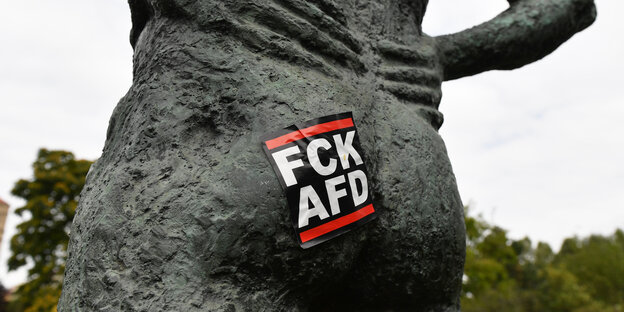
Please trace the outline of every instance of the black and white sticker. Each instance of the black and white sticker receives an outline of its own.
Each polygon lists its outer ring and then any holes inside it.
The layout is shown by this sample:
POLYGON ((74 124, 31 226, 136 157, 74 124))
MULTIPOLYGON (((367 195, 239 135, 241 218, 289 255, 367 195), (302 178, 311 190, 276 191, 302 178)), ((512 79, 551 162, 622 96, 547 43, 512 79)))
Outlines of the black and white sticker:
POLYGON ((308 248, 345 233, 376 218, 376 213, 372 203, 368 175, 352 114, 351 112, 317 118, 298 125, 294 125, 264 136, 262 142, 263 148, 271 163, 285 192, 291 212, 292 223, 302 248, 308 248))

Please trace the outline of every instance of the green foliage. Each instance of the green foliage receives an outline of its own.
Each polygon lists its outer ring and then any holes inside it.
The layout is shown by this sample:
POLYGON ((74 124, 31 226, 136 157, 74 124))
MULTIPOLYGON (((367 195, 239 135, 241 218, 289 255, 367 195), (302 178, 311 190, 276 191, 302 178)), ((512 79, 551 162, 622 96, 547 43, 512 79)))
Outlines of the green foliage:
POLYGON ((60 293, 66 258, 69 231, 75 212, 80 193, 84 185, 86 175, 92 162, 85 160, 76 160, 72 153, 64 151, 49 151, 41 148, 33 165, 34 175, 32 180, 22 180, 18 181, 12 191, 13 195, 23 198, 26 202, 25 206, 16 209, 15 213, 28 219, 17 226, 17 233, 11 238, 11 247, 12 255, 9 259, 8 264, 10 271, 29 264, 33 264, 28 273, 28 282, 18 288, 10 305, 11 310, 18 311, 54 311, 60 293))
POLYGON ((618 230, 611 237, 593 236, 586 239, 569 238, 564 241, 559 252, 555 254, 548 244, 540 242, 534 249, 530 239, 513 240, 507 237, 506 231, 498 227, 487 224, 481 217, 471 217, 466 209, 467 251, 462 299, 462 310, 468 312, 475 311, 486 312, 490 311, 547 312, 624 312, 624 232, 618 230))
POLYGON ((611 237, 605 237, 593 235, 586 239, 581 241, 577 241, 577 248, 571 251, 561 254, 556 257, 556 264, 572 273, 587 286, 589 294, 594 298, 609 305, 624 304, 624 244, 621 243, 621 236, 622 232, 618 231, 611 237))

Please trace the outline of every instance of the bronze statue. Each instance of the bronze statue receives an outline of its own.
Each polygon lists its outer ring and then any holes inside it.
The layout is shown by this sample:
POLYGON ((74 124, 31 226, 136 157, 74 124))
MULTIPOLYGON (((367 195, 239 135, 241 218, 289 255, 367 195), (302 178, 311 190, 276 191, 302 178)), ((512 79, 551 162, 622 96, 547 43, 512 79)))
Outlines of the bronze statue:
POLYGON ((132 87, 113 112, 103 153, 89 174, 72 230, 65 280, 59 311, 88 310, 133 311, 331 311, 335 310, 410 311, 459 311, 465 244, 462 205, 443 141, 437 132, 444 119, 438 109, 442 82, 494 69, 512 69, 540 59, 595 20, 596 11, 592 0, 510 0, 510 8, 489 22, 450 36, 429 37, 420 30, 427 0, 130 0, 133 25, 130 39, 134 49, 134 78, 132 87), (260 145, 260 135, 297 122, 344 111, 353 111, 371 178, 370 182, 379 218, 357 230, 306 250, 300 248, 292 234, 285 197, 260 145))

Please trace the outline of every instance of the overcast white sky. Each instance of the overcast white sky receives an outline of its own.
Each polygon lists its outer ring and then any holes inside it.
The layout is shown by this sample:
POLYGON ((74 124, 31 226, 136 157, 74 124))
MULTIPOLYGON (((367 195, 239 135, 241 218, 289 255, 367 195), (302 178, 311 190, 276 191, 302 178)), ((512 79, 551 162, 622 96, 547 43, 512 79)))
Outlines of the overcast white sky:
MULTIPOLYGON (((592 233, 611 234, 617 227, 624 228, 624 99, 623 87, 624 57, 623 23, 624 2, 617 0, 598 0, 599 20, 589 29, 575 37, 546 59, 512 72, 492 72, 444 84, 441 109, 447 119, 441 130, 454 167, 462 199, 488 220, 509 230, 512 237, 519 238, 527 235, 532 239, 545 241, 558 248, 563 238, 577 234, 583 236, 592 233)), ((9 193, 17 179, 32 177, 31 165, 40 147, 73 151, 79 158, 96 159, 101 153, 109 118, 115 105, 131 85, 132 50, 129 44, 130 17, 126 1, 76 0, 54 1, 38 0, 0 1, 0 197, 12 205, 0 251, 0 281, 8 288, 24 281, 25 271, 7 273, 8 242, 20 220, 11 212, 24 203, 9 193)), ((504 0, 459 1, 455 0, 435 0, 430 3, 424 26, 426 33, 434 35, 454 32, 487 20, 507 8, 504 0)))

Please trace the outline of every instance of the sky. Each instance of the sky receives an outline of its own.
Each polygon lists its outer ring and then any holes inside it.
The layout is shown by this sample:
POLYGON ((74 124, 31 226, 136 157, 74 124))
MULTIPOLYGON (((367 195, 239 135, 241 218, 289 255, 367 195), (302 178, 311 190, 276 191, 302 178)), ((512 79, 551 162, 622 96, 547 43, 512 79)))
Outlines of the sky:
MULTIPOLYGON (((444 83, 441 111, 446 117, 440 133, 445 140, 463 201, 470 206, 471 213, 507 229, 512 238, 530 237, 534 241, 546 241, 557 250, 563 239, 574 235, 585 236, 594 233, 607 235, 624 226, 624 101, 622 74, 624 70, 624 23, 621 19, 624 2, 616 0, 597 0, 599 15, 597 22, 587 30, 577 35, 545 59, 514 71, 496 71, 444 83)), ((110 116, 116 104, 132 84, 132 50, 129 43, 130 16, 126 1, 76 0, 52 1, 40 0, 0 1, 0 196, 12 206, 0 249, 0 282, 8 288, 25 281, 25 269, 8 273, 6 265, 9 254, 9 241, 21 219, 11 212, 25 203, 9 193, 17 180, 32 177, 32 164, 39 148, 70 150, 79 158, 93 160, 100 156, 110 116)), ((437 35, 456 32, 492 18, 508 6, 505 0, 482 0, 476 1, 436 0, 430 2, 423 27, 428 34, 437 35)))

